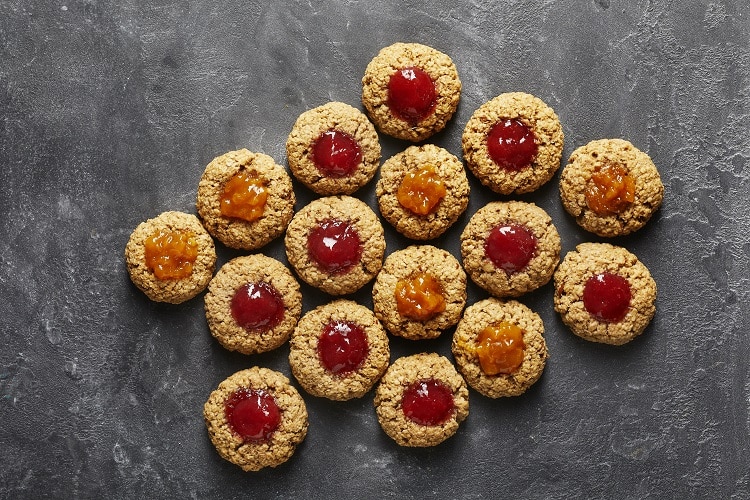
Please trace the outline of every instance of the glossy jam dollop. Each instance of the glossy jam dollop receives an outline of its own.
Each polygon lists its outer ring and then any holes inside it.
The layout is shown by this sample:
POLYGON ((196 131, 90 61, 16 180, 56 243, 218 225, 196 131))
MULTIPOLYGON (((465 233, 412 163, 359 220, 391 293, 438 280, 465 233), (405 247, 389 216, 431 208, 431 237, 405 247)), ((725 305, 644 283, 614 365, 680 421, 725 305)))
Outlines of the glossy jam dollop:
POLYGON ((362 245, 357 231, 349 222, 337 219, 330 219, 322 222, 309 233, 307 242, 309 256, 322 270, 334 274, 341 274, 348 271, 361 261, 362 245))
POLYGON ((434 110, 437 98, 437 94, 434 82, 424 70, 416 67, 407 67, 397 71, 390 76, 388 87, 388 106, 395 115, 413 126, 428 117, 434 110))
POLYGON ((427 215, 433 212, 437 207, 441 200, 445 197, 447 192, 443 181, 432 165, 425 165, 415 172, 409 172, 403 179, 397 191, 397 199, 402 206, 416 215, 427 215))
POLYGON ((230 310, 233 318, 241 327, 251 331, 263 331, 272 329, 282 321, 285 310, 284 303, 281 295, 272 284, 261 281, 242 285, 235 291, 230 304, 230 310))
POLYGON ((171 279, 182 279, 191 275, 194 263, 198 255, 198 244, 194 234, 189 231, 172 231, 160 229, 151 234, 144 242, 146 266, 153 271, 155 277, 162 280, 171 279))
POLYGON ((326 177, 337 178, 345 177, 354 173, 361 161, 362 156, 359 144, 348 134, 338 130, 332 129, 321 134, 314 143, 312 149, 312 154, 313 162, 318 170, 326 177))
POLYGON ((419 425, 430 426, 441 425, 450 419, 454 411, 455 405, 452 391, 443 383, 434 379, 416 381, 406 388, 402 397, 402 409, 406 417, 419 425))
POLYGON ((366 335, 362 327, 351 321, 335 320, 327 323, 318 341, 318 355, 321 362, 328 372, 338 375, 344 375, 360 368, 368 355, 369 349, 366 335))
POLYGON ((229 396, 225 403, 225 415, 230 428, 241 437, 244 442, 250 442, 259 443, 268 441, 279 426, 281 419, 281 413, 274 397, 264 390, 249 389, 243 387, 238 389, 229 396))
POLYGON ((507 322, 501 322, 497 324, 488 326, 481 331, 477 338, 475 351, 479 359, 481 370, 488 375, 509 374, 515 372, 523 363, 525 345, 523 339, 523 331, 517 325, 507 322))
POLYGON ((395 290, 395 295, 398 313, 403 317, 418 321, 426 321, 446 310, 446 304, 442 288, 438 280, 428 273, 421 273, 409 278, 398 280, 395 290))
POLYGON ((584 307, 593 317, 606 322, 617 322, 622 320, 626 315, 629 309, 632 296, 628 280, 616 274, 604 272, 590 277, 584 285, 583 298, 584 307))
POLYGON ((593 173, 585 192, 585 197, 587 205, 594 213, 601 216, 617 214, 623 211, 635 201, 635 181, 625 168, 618 164, 604 164, 593 173))
POLYGON ((532 129, 516 119, 504 119, 495 124, 490 130, 487 139, 487 143, 489 154, 493 161, 502 168, 509 171, 518 171, 530 165, 536 156, 538 149, 535 135, 532 129))
POLYGON ((240 171, 227 181, 220 196, 220 211, 223 216, 236 218, 251 222, 260 218, 264 211, 268 197, 267 184, 265 180, 249 172, 240 171))
POLYGON ((485 242, 485 254, 493 263, 497 267, 503 270, 509 275, 523 270, 534 256, 536 252, 538 242, 536 236, 525 226, 511 223, 499 225, 492 229, 485 242))

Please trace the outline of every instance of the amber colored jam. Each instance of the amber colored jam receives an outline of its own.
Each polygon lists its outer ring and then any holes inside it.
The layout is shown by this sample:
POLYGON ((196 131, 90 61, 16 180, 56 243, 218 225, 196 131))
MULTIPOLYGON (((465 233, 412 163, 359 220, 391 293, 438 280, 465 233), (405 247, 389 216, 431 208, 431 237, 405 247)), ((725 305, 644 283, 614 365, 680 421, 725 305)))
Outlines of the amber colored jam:
POLYGON ((453 394, 450 388, 440 381, 433 379, 416 381, 406 388, 402 397, 402 409, 406 417, 417 424, 425 426, 436 426, 447 422, 453 414, 455 406, 453 394))
POLYGON ((441 285, 430 273, 421 273, 409 278, 398 280, 395 290, 395 295, 398 312, 403 317, 418 321, 427 321, 446 309, 446 304, 441 285))
POLYGON ((326 324, 318 341, 318 355, 321 362, 328 372, 338 375, 345 375, 360 368, 368 355, 369 349, 367 337, 362 327, 352 321, 334 320, 326 324))
POLYGON ((312 156, 313 162, 316 167, 324 176, 332 178, 339 178, 348 176, 354 173, 361 161, 362 156, 359 144, 351 136, 344 132, 333 129, 325 132, 320 135, 313 144, 312 151, 312 156))
POLYGON ((194 234, 189 231, 172 231, 160 229, 155 232, 144 241, 146 266, 153 271, 155 277, 162 280, 169 279, 181 279, 190 276, 193 270, 193 264, 196 260, 198 255, 198 244, 194 234))
POLYGON ((330 219, 322 222, 309 233, 307 242, 309 256, 322 270, 334 274, 341 274, 348 271, 361 261, 362 245, 357 231, 349 222, 337 219, 330 219))
POLYGON ((533 129, 527 126, 517 119, 504 119, 493 125, 488 134, 487 143, 489 155, 496 164, 507 171, 518 171, 530 165, 537 154, 538 147, 533 129))
POLYGON ((430 165, 425 165, 417 171, 408 173, 403 179, 397 191, 397 198, 399 202, 403 207, 417 215, 428 215, 434 211, 447 192, 443 181, 436 171, 434 166, 430 165))
POLYGON ((236 218, 252 222, 260 218, 263 214, 266 203, 268 197, 267 182, 259 177, 251 173, 240 171, 227 181, 220 196, 220 211, 223 216, 236 218))
POLYGON ((261 281, 242 285, 235 291, 230 304, 230 309, 232 316, 241 327, 251 331, 263 331, 272 329, 282 321, 285 310, 284 303, 281 295, 272 284, 261 281))
POLYGON ((225 416, 230 428, 246 442, 260 443, 268 441, 279 426, 281 419, 281 413, 274 397, 264 390, 259 390, 240 387, 228 397, 225 403, 225 416))
POLYGON ((625 168, 618 164, 606 164, 595 170, 585 192, 585 197, 587 205, 594 213, 601 216, 619 214, 635 201, 635 181, 625 168))
POLYGON ((511 223, 499 225, 492 229, 485 242, 485 254, 493 263, 497 267, 504 270, 509 275, 524 269, 535 255, 537 247, 537 238, 529 229, 521 225, 511 223))
POLYGON ((525 345, 523 339, 523 331, 517 325, 507 322, 500 323, 488 326, 481 331, 477 338, 475 351, 479 359, 481 370, 488 375, 509 374, 515 372, 523 363, 525 345))
POLYGON ((424 70, 416 67, 408 67, 396 71, 390 76, 388 87, 388 105, 394 115, 414 126, 429 116, 434 110, 437 100, 437 94, 434 82, 424 70))
POLYGON ((583 298, 584 307, 593 317, 606 322, 619 322, 625 317, 629 309, 632 296, 628 280, 616 274, 606 272, 591 276, 584 285, 583 298))

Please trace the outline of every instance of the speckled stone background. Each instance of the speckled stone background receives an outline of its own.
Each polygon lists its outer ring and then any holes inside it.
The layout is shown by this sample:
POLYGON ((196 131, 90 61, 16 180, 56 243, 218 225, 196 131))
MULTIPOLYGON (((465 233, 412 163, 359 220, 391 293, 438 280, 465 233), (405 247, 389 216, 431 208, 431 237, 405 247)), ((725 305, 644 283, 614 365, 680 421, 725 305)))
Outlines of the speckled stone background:
MULTIPOLYGON (((0 5, 0 337, 0 498, 347 498, 750 498, 750 266, 750 7, 745 0, 440 1, 197 1, 1 0, 0 5), (359 106, 363 69, 380 48, 396 41, 417 41, 436 47, 453 57, 465 86, 460 106, 448 129, 430 140, 459 155, 462 126, 478 106, 501 92, 521 90, 539 96, 559 113, 566 137, 565 160, 576 146, 601 137, 624 137, 650 154, 659 168, 666 188, 663 208, 641 232, 615 241, 636 253, 651 270, 659 286, 656 318, 640 339, 619 348, 590 344, 571 335, 553 311, 551 284, 521 299, 543 317, 551 357, 541 381, 522 397, 495 401, 471 392, 471 413, 455 437, 433 449, 400 449, 378 428, 370 393, 361 400, 338 404, 305 395, 311 418, 308 438, 289 462, 278 468, 249 474, 218 458, 206 434, 200 410, 211 389, 232 372, 256 364, 289 373, 286 346, 266 355, 244 356, 227 352, 208 334, 201 297, 178 306, 151 303, 129 282, 122 255, 129 233, 143 220, 172 209, 192 212, 202 168, 216 155, 243 147, 269 154, 285 165, 284 140, 299 113, 333 99, 359 106)), ((563 250, 597 239, 579 229, 562 210, 557 191, 558 174, 546 187, 522 199, 536 202, 550 213, 563 237, 563 250)), ((468 212, 435 244, 458 253, 458 237, 471 212, 495 198, 470 175, 473 192, 468 212)), ((450 330, 436 341, 418 343, 392 339, 393 357, 426 350, 450 355, 450 330)), ((309 288, 303 288, 306 310, 329 299, 309 288)), ((384 159, 404 149, 407 144, 383 138, 384 159)), ((388 252, 409 244, 388 226, 388 252)), ((314 196, 297 184, 298 210, 314 196)), ((358 196, 374 205, 374 180, 358 196)), ((263 251, 284 260, 279 239, 263 251)), ((477 287, 469 288, 469 303, 486 297, 477 287)), ((369 287, 353 297, 370 306, 369 287)), ((219 247, 220 263, 239 254, 219 247)))

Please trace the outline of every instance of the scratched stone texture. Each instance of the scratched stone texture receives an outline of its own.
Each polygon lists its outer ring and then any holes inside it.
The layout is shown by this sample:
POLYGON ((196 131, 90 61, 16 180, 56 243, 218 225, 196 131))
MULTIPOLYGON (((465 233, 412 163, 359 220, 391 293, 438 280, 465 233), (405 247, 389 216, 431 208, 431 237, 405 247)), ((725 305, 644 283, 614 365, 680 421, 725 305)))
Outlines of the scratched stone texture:
MULTIPOLYGON (((750 77, 750 7, 746 1, 565 0, 328 2, 232 0, 206 1, 0 0, 0 379, 0 498, 633 498, 750 498, 750 77), (339 404, 304 394, 310 416, 309 436, 289 462, 275 469, 248 474, 218 457, 207 436, 200 411, 210 391, 232 372, 257 364, 289 374, 287 346, 263 355, 245 356, 225 351, 207 332, 201 296, 179 306, 152 303, 129 282, 122 253, 129 234, 140 222, 168 209, 193 212, 198 179, 213 156, 244 147, 271 155, 285 166, 285 139, 299 113, 334 99, 360 107, 362 73, 378 49, 397 41, 422 42, 452 56, 464 84, 459 110, 445 131, 429 140, 459 155, 462 128, 478 105, 505 91, 524 91, 539 96, 559 113, 566 139, 563 158, 591 139, 624 137, 652 156, 666 185, 664 206, 642 231, 613 241, 635 253, 649 267, 659 287, 656 316, 642 337, 621 348, 592 344, 571 335, 553 310, 551 284, 520 299, 543 317, 551 357, 541 380, 522 397, 494 401, 470 392, 470 416, 454 437, 434 449, 400 449, 378 427, 370 394, 359 400, 339 404)), ((559 173, 547 186, 520 199, 535 202, 550 213, 562 236, 564 253, 582 241, 600 241, 577 227, 562 209, 557 189, 559 173)), ((458 254, 458 236, 474 210, 497 198, 470 175, 472 193, 468 211, 447 234, 432 243, 458 254)), ((434 342, 391 341, 393 357, 433 350, 450 357, 450 329, 434 342)), ((305 311, 331 298, 303 286, 305 311)), ((389 252, 410 244, 386 224, 389 252)), ((408 144, 382 137, 384 160, 408 144)), ((281 239, 262 250, 286 263, 281 239)), ((357 194, 375 207, 374 181, 357 194)), ((298 210, 314 197, 297 183, 298 210)), ((219 246, 219 264, 240 254, 219 246)), ((352 297, 369 307, 369 286, 352 297)), ((486 296, 471 285, 470 304, 486 296)))

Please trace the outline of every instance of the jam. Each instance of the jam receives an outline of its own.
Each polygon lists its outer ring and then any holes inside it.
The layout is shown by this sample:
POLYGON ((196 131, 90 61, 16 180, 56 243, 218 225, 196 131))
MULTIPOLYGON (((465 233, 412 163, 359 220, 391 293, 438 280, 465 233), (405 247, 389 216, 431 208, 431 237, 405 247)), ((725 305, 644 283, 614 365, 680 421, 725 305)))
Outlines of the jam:
POLYGON ((522 364, 524 357, 524 349, 523 332, 517 325, 507 322, 502 322, 482 329, 477 339, 475 351, 479 359, 481 370, 488 375, 509 374, 515 372, 522 364))
POLYGON ((223 216, 236 218, 251 222, 260 218, 263 214, 268 196, 266 181, 253 174, 241 171, 227 181, 220 196, 220 211, 223 216))
POLYGON ((349 222, 336 219, 330 219, 322 222, 311 231, 307 239, 309 257, 324 271, 334 274, 341 274, 348 271, 361 261, 362 249, 361 241, 355 228, 349 222))
POLYGON ((495 124, 490 130, 487 139, 487 143, 489 154, 493 161, 502 168, 509 171, 518 171, 530 165, 536 156, 538 149, 535 135, 532 129, 516 119, 504 119, 495 124))
POLYGON ((402 409, 406 417, 417 424, 427 426, 435 426, 443 424, 450 419, 454 411, 455 405, 452 391, 443 383, 434 379, 416 381, 406 388, 402 397, 402 409))
POLYGON ((585 309, 594 317, 604 322, 617 322, 622 320, 628 312, 632 295, 628 280, 618 275, 604 272, 590 277, 585 284, 583 294, 583 301, 585 309))
POLYGON ((189 231, 180 231, 158 230, 144 241, 146 266, 153 271, 155 277, 162 280, 169 279, 182 279, 191 275, 194 263, 198 255, 198 244, 194 234, 189 231))
POLYGON ((243 328, 250 331, 265 331, 274 328, 282 321, 285 311, 283 299, 274 286, 269 283, 261 281, 246 284, 239 287, 235 292, 231 300, 230 309, 233 319, 243 328))
POLYGON ((399 202, 403 207, 417 215, 427 215, 433 212, 441 201, 446 195, 446 189, 442 180, 435 170, 435 167, 431 165, 425 165, 416 172, 411 172, 406 175, 402 181, 397 191, 397 198, 399 202))
POLYGON ((427 273, 421 273, 409 279, 399 279, 396 285, 395 295, 398 311, 400 315, 406 318, 418 321, 427 321, 446 309, 446 304, 441 285, 433 276, 427 273))
POLYGON ((230 428, 246 442, 260 443, 268 441, 279 426, 281 419, 281 413, 273 396, 264 390, 258 390, 241 387, 231 394, 225 403, 225 416, 230 428))
POLYGON ((388 105, 394 115, 414 126, 429 116, 433 111, 436 105, 437 95, 434 82, 426 72, 416 67, 407 67, 397 71, 390 76, 388 87, 388 105))
POLYGON ((504 270, 509 275, 523 270, 534 256, 537 248, 537 239, 531 231, 523 226, 511 223, 499 225, 492 229, 485 242, 485 254, 493 263, 497 267, 504 270))
POLYGON ((625 210, 635 199, 635 181, 625 168, 617 164, 606 164, 595 170, 585 192, 586 205, 596 214, 602 216, 617 214, 625 210))
POLYGON ((332 129, 321 134, 319 138, 314 142, 312 149, 312 156, 313 162, 316 167, 324 176, 332 178, 339 178, 348 176, 354 173, 361 161, 362 156, 359 144, 347 133, 332 129))
POLYGON ((369 352, 367 337, 363 329, 355 323, 348 321, 336 320, 328 323, 324 328, 318 340, 318 355, 321 362, 327 371, 333 374, 342 375, 355 371, 361 367, 369 352))

